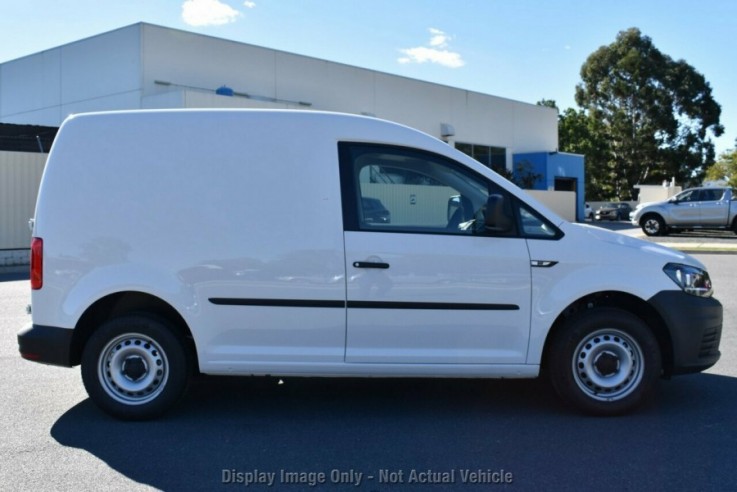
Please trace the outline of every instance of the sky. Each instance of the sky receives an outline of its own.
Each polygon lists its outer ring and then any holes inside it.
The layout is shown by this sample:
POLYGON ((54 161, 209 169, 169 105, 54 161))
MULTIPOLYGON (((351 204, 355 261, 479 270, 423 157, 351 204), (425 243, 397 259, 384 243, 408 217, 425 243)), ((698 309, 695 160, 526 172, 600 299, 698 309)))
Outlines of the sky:
POLYGON ((0 0, 0 63, 139 22, 146 22, 451 86, 530 103, 546 99, 556 100, 559 109, 577 108, 574 98, 582 64, 597 48, 613 43, 618 32, 636 26, 659 50, 676 60, 684 60, 705 76, 721 109, 725 134, 714 142, 718 153, 734 148, 737 132, 737 0, 618 0, 610 3, 603 0, 193 0, 0 0))

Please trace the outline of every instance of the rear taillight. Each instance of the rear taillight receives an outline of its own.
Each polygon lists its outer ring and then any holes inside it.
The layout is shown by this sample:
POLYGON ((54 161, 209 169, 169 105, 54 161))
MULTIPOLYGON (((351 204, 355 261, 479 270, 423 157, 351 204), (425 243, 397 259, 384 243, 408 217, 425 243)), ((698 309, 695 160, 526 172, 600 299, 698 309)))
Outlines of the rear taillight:
POLYGON ((33 237, 31 243, 31 256, 30 263, 31 267, 30 272, 31 288, 35 290, 41 289, 43 285, 43 241, 41 238, 33 237))

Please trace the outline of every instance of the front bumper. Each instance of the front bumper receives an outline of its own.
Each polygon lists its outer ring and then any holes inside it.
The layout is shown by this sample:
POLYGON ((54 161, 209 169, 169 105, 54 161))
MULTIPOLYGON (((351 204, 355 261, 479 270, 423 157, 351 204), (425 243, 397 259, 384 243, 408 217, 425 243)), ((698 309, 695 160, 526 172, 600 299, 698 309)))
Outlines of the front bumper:
POLYGON ((20 354, 22 358, 39 363, 68 367, 72 367, 71 352, 73 330, 63 328, 41 325, 29 324, 17 334, 20 354))
POLYGON ((680 291, 664 291, 657 294, 648 301, 656 309, 664 321, 671 337, 673 356, 673 363, 670 373, 675 375, 702 371, 714 365, 720 358, 719 346, 722 332, 723 309, 721 303, 713 298, 706 298, 694 296, 680 291))

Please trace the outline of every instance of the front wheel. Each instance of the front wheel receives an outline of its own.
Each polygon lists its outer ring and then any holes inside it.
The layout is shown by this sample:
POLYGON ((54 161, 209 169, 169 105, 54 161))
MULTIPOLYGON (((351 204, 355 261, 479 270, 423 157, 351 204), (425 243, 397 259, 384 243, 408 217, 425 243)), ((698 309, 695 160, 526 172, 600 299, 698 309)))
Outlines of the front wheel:
POLYGON ((640 224, 643 231, 647 236, 659 236, 667 234, 667 229, 665 223, 661 217, 657 215, 651 214, 646 216, 641 220, 640 224))
POLYGON ((183 395, 188 382, 190 364, 187 351, 182 340, 165 320, 144 314, 137 314, 114 318, 102 324, 90 338, 83 351, 81 371, 84 385, 91 399, 103 410, 113 416, 125 420, 143 420, 157 417, 165 412, 183 395))
POLYGON ((629 312, 614 308, 596 308, 576 315, 568 320, 552 341, 548 354, 548 367, 553 386, 563 400, 588 414, 597 415, 615 415, 627 412, 636 407, 651 389, 661 373, 661 355, 657 341, 647 325, 639 318, 629 312))

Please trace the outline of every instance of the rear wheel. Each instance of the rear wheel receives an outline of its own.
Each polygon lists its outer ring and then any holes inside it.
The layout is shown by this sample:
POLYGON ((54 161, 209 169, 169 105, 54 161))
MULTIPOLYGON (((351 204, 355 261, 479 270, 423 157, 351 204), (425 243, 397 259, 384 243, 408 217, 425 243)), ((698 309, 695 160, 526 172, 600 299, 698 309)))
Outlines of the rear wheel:
POLYGON ((658 215, 653 214, 649 214, 642 218, 640 224, 643 231, 647 236, 657 236, 666 235, 667 231, 665 223, 662 218, 658 215))
POLYGON ((112 319, 102 324, 92 336, 86 345, 82 357, 82 376, 85 387, 91 399, 102 409, 115 417, 126 420, 140 420, 154 418, 162 414, 177 402, 186 389, 190 370, 188 353, 182 340, 165 320, 145 314, 134 314, 112 319))
POLYGON ((615 415, 624 413, 636 407, 650 390, 660 375, 661 367, 661 355, 657 341, 647 325, 639 318, 628 312, 614 308, 595 308, 570 318, 552 340, 548 354, 548 367, 553 386, 562 399, 585 413, 596 415, 615 415))

